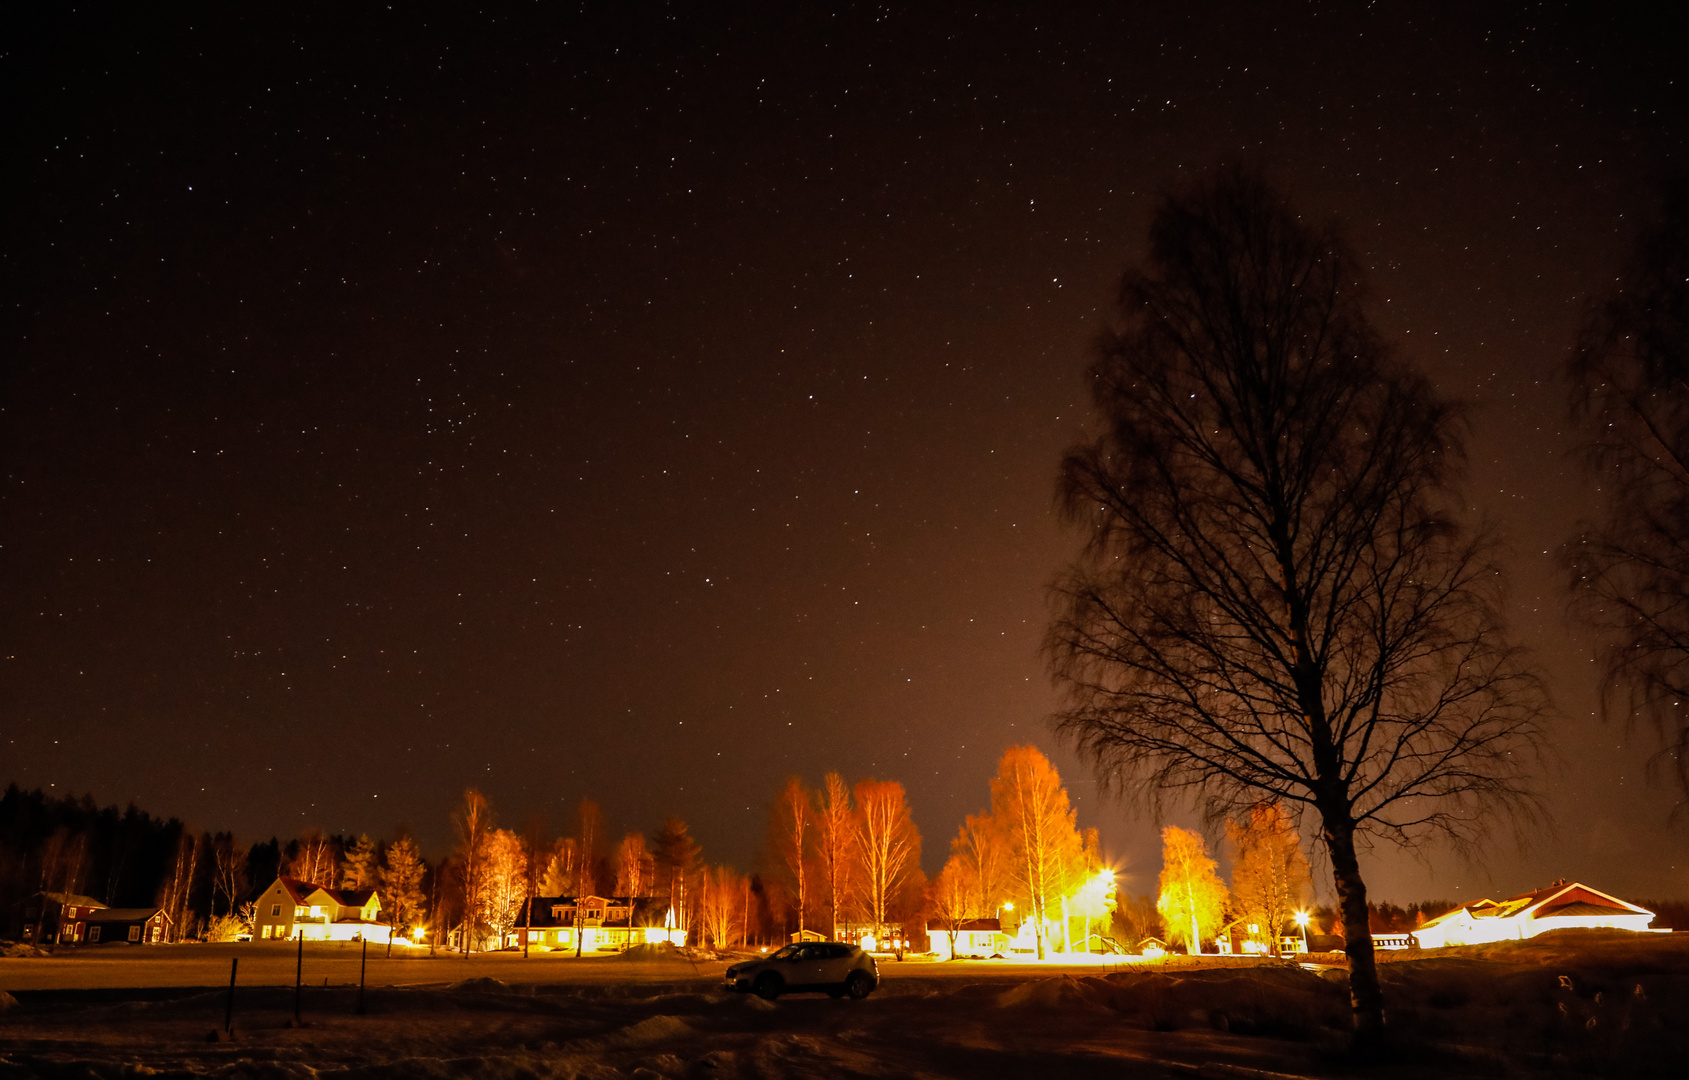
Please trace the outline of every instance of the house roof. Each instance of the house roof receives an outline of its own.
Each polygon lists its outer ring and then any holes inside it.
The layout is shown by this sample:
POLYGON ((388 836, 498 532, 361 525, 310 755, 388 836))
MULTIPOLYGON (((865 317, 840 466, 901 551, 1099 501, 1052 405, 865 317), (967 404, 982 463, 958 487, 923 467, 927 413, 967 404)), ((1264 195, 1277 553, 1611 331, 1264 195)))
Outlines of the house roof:
POLYGON ((1501 901, 1481 899, 1427 921, 1420 929, 1425 929, 1462 916, 1474 921, 1502 918, 1538 918, 1571 915, 1655 914, 1647 910, 1580 883, 1561 880, 1550 886, 1513 896, 1501 901))
POLYGON ((362 908, 376 893, 375 889, 350 889, 321 887, 321 891, 325 893, 339 905, 345 907, 362 908))
POLYGON ((166 921, 170 921, 169 915, 157 906, 147 908, 102 908, 87 915, 87 922, 106 923, 144 922, 157 915, 162 915, 166 921))
POLYGON ((55 902, 63 906, 82 906, 104 909, 107 905, 96 899, 85 895, 61 892, 44 892, 39 895, 45 899, 55 902))
POLYGON ((277 880, 289 894, 296 904, 306 904, 308 895, 321 887, 313 883, 287 876, 281 876, 277 880))

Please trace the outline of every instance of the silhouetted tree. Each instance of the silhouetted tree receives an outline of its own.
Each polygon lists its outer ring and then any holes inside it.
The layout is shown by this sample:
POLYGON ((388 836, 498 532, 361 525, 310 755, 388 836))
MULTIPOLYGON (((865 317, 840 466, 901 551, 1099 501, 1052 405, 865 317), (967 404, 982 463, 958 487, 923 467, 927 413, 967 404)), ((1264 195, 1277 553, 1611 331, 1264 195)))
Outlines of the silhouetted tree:
POLYGON ((1664 741, 1661 761, 1668 761, 1683 792, 1689 796, 1689 180, 1682 180, 1668 194, 1663 222, 1644 234, 1614 289, 1587 319, 1568 369, 1573 417, 1585 437, 1585 459, 1603 494, 1603 519, 1587 524, 1563 552, 1579 614, 1601 634, 1600 659, 1603 711, 1654 726, 1664 741))
POLYGON ((1046 640, 1052 667, 1068 698, 1059 726, 1094 762, 1101 782, 1145 796, 1190 795, 1215 822, 1266 797, 1317 811, 1346 924, 1357 1047, 1371 1052, 1383 1042, 1384 1013, 1367 926, 1366 892, 1356 852, 1357 831, 1408 843, 1432 830, 1461 841, 1504 811, 1531 808, 1526 778, 1539 743, 1540 687, 1506 639, 1496 607, 1500 576, 1482 539, 1470 537, 1454 516, 1464 505, 1456 489, 1463 446, 1454 409, 1382 346, 1362 313, 1359 268, 1331 228, 1311 229, 1259 179, 1237 170, 1164 200, 1152 223, 1149 271, 1127 273, 1119 296, 1124 328, 1103 340, 1091 375, 1103 433, 1068 453, 1060 475, 1066 517, 1086 532, 1084 555, 1057 587, 1061 610, 1046 640))

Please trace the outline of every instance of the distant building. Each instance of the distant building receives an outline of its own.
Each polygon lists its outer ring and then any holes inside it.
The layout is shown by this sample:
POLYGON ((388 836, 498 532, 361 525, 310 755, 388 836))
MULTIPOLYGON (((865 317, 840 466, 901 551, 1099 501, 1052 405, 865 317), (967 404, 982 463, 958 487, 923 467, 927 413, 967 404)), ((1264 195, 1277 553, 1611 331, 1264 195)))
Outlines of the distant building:
POLYGON ((686 931, 679 927, 666 897, 606 897, 593 895, 581 897, 535 897, 525 901, 517 916, 515 928, 501 947, 521 947, 523 933, 527 933, 529 946, 572 951, 577 948, 576 932, 581 935, 578 947, 583 952, 620 951, 637 944, 671 943, 684 946, 686 931))
POLYGON ((1561 880, 1550 886, 1500 901, 1482 899, 1430 920, 1411 934, 1421 948, 1429 948, 1527 939, 1550 930, 1568 928, 1610 928, 1649 932, 1654 913, 1583 884, 1561 880))
POLYGON ((964 920, 954 924, 954 952, 952 953, 952 933, 949 922, 939 919, 929 920, 926 927, 930 951, 943 959, 959 957, 989 957, 1000 952, 1006 939, 998 918, 964 920))
POLYGON ((392 927, 380 920, 380 902, 375 890, 332 889, 286 876, 278 878, 255 902, 253 940, 315 940, 388 942, 392 927))
POLYGON ((94 898, 78 894, 54 892, 41 892, 28 897, 23 903, 18 919, 16 932, 22 941, 45 945, 56 944, 78 944, 86 939, 88 916, 95 911, 108 908, 106 904, 94 898))
POLYGON ((86 928, 82 943, 89 945, 120 942, 132 944, 157 944, 165 941, 171 920, 161 907, 121 908, 101 907, 83 916, 86 928))
POLYGON ((793 943, 804 943, 819 942, 828 940, 827 936, 817 930, 806 928, 789 935, 789 940, 793 943))

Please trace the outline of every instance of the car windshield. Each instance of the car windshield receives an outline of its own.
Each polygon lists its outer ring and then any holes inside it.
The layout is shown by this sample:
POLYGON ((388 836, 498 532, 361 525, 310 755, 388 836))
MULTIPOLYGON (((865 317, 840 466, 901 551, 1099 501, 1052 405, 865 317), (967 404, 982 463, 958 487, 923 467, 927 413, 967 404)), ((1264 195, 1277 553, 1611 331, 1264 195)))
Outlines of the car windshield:
POLYGON ((800 951, 800 946, 796 944, 790 944, 783 947, 771 955, 770 959, 788 960, 796 958, 800 951))

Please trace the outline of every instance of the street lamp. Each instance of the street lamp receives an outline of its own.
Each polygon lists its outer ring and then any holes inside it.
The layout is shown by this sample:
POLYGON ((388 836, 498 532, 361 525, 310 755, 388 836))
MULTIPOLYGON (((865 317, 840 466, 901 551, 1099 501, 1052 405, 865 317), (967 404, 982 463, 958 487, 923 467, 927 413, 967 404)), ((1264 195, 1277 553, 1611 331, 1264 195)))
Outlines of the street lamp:
POLYGON ((1302 951, 1305 955, 1308 951, 1307 927, 1309 922, 1309 914, 1306 910, 1295 912, 1295 920, 1301 930, 1302 942, 1302 951))

